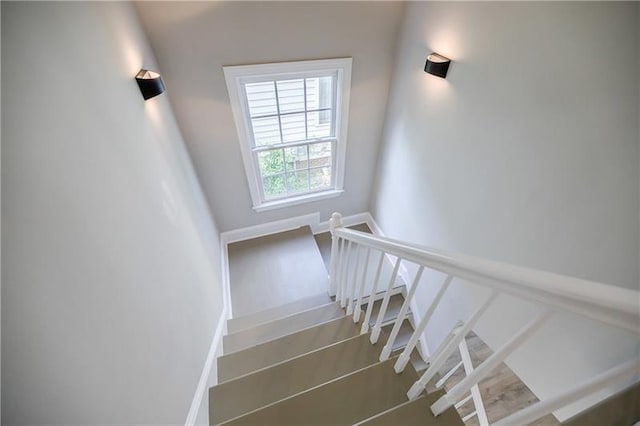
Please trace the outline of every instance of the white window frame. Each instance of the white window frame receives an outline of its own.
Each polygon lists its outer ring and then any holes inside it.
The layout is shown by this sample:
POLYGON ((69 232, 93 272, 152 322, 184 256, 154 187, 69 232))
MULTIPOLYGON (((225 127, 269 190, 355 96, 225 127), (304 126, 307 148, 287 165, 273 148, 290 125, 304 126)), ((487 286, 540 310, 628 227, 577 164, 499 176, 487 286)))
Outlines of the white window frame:
POLYGON ((259 212, 338 196, 343 193, 350 91, 352 58, 340 58, 336 59, 317 60, 223 67, 235 123, 237 129, 242 156, 254 210, 259 212), (332 150, 333 158, 332 170, 334 186, 327 190, 297 195, 275 200, 265 200, 263 196, 260 170, 252 151, 253 143, 252 133, 247 104, 243 88, 243 84, 268 77, 278 79, 306 76, 310 77, 324 74, 335 71, 337 77, 336 81, 335 118, 335 145, 332 150))

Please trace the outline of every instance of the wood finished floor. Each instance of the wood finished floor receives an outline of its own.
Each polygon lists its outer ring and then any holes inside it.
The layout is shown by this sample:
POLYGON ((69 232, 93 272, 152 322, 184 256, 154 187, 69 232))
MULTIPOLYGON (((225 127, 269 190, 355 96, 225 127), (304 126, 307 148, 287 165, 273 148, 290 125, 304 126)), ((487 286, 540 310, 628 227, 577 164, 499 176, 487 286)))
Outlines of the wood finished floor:
POLYGON ((228 248, 232 308, 234 317, 243 316, 327 292, 328 278, 318 247, 308 226, 294 230, 230 244, 228 248))
MULTIPOLYGON (((492 423, 540 400, 530 390, 505 363, 501 363, 492 373, 489 377, 479 383, 479 387, 489 422, 492 423)), ((474 369, 494 352, 472 331, 466 338, 466 341, 474 369)), ((462 360, 457 350, 447 361, 440 372, 442 378, 452 368, 462 360)), ((448 379, 444 386, 447 391, 458 383, 465 377, 464 368, 460 367, 457 372, 448 379)), ((560 423, 553 415, 549 415, 531 424, 537 426, 549 426, 560 425, 560 423)), ((471 399, 458 410, 462 418, 476 410, 471 399)), ((468 426, 475 426, 480 424, 475 416, 464 423, 468 426)))

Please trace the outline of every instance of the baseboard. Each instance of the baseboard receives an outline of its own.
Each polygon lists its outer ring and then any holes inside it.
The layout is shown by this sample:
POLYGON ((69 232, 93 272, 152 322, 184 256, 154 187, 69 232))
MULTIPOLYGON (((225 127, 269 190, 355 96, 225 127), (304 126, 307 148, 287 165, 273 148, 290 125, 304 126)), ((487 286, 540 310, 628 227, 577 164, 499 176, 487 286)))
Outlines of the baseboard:
MULTIPOLYGON (((367 223, 373 234, 384 237, 385 234, 373 217, 369 212, 368 215, 367 223)), ((419 350, 424 360, 426 360, 430 355, 430 351, 426 342, 426 339, 423 333, 419 340, 419 350)), ((410 307, 414 317, 414 321, 418 322, 422 318, 422 314, 417 303, 415 297, 410 303, 410 307)), ((409 275, 408 271, 402 263, 397 274, 402 278, 406 285, 410 285, 413 280, 409 275)), ((386 258, 392 263, 391 255, 386 258)))
MULTIPOLYGON (((368 226, 371 218, 370 212, 365 212, 356 214, 342 217, 343 226, 347 227, 363 223, 367 223, 368 226)), ((329 220, 317 223, 315 226, 311 226, 312 233, 315 235, 320 233, 329 232, 330 228, 329 224, 329 220)))
MULTIPOLYGON (((220 236, 222 264, 223 288, 223 297, 227 306, 227 319, 233 318, 231 299, 228 256, 228 245, 232 243, 243 241, 297 229, 303 226, 309 226, 314 235, 320 233, 329 231, 329 221, 320 222, 320 212, 314 213, 248 227, 235 229, 230 231, 222 232, 220 236)), ((372 222, 370 213, 366 212, 343 217, 343 222, 345 226, 350 226, 362 223, 366 223, 371 227, 372 222)))
MULTIPOLYGON (((283 232, 299 228, 303 226, 310 226, 313 235, 329 231, 329 220, 320 222, 320 212, 299 216, 281 220, 223 232, 219 235, 223 244, 229 244, 242 241, 283 232)), ((350 226, 365 223, 373 230, 372 226, 377 227, 369 212, 365 212, 347 216, 342 217, 343 226, 350 226)))
POLYGON ((220 235, 221 240, 224 244, 228 244, 274 234, 300 228, 304 226, 316 227, 319 222, 320 216, 319 212, 310 214, 294 217, 277 221, 265 223, 248 227, 235 229, 230 231, 222 232, 220 235))
POLYGON ((310 214, 299 216, 277 221, 232 230, 220 233, 220 237, 222 264, 221 266, 223 278, 223 295, 227 309, 227 319, 233 318, 229 272, 228 251, 228 245, 232 243, 248 240, 265 236, 297 229, 303 226, 317 227, 320 216, 319 212, 310 214))
POLYGON ((223 295, 223 302, 225 305, 226 316, 225 321, 232 318, 233 316, 231 299, 230 278, 228 255, 228 244, 224 242, 222 238, 220 244, 221 260, 222 283, 223 295))
POLYGON ((218 322, 202 372, 189 410, 185 422, 185 426, 194 426, 203 400, 207 395, 208 384, 209 378, 213 364, 217 358, 217 354, 221 348, 222 337, 225 330, 227 314, 226 312, 227 308, 225 303, 218 322))
POLYGON ((374 235, 382 236, 382 237, 386 236, 373 217, 371 213, 368 212, 366 213, 367 217, 367 223, 369 227, 374 235))

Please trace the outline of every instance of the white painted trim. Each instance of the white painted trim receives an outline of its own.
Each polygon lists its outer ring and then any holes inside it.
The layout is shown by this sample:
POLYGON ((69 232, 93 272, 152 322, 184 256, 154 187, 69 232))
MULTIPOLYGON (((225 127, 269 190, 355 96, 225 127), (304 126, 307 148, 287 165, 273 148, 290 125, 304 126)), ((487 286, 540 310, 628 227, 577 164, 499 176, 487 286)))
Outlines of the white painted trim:
POLYGON ((367 212, 367 223, 374 235, 382 236, 386 236, 375 220, 370 212, 367 212))
POLYGON ((470 256, 450 253, 428 247, 363 233, 346 228, 335 228, 332 232, 339 237, 357 244, 373 247, 378 250, 393 254, 414 263, 448 274, 484 287, 490 288, 497 292, 511 295, 532 302, 541 303, 549 307, 573 313, 635 333, 640 335, 637 325, 640 318, 637 301, 640 296, 639 291, 596 282, 508 264, 470 256))
MULTIPOLYGON (((347 227, 359 224, 365 223, 371 228, 369 224, 369 220, 371 216, 369 212, 364 212, 348 216, 342 217, 343 226, 347 227)), ((311 227, 312 231, 314 235, 320 233, 329 232, 329 220, 320 222, 316 225, 311 227)))
POLYGON ((316 201, 337 197, 344 193, 342 189, 336 190, 332 190, 313 193, 305 194, 295 197, 291 197, 280 200, 268 202, 265 202, 257 206, 253 207, 253 211, 260 212, 267 211, 306 203, 316 201))
POLYGON ((192 402, 185 421, 185 426, 194 426, 203 400, 207 395, 207 393, 209 378, 213 364, 221 347, 222 337, 225 329, 227 314, 227 305, 225 303, 217 324, 207 357, 204 364, 198 384, 196 388, 192 402))
POLYGON ((225 320, 229 319, 233 317, 231 298, 230 279, 229 267, 228 252, 228 244, 225 240, 221 234, 220 238, 221 252, 221 267, 222 275, 223 299, 226 309, 227 316, 225 320))
MULTIPOLYGON (((426 327, 418 341, 418 349, 424 360, 427 359, 431 356, 431 352, 428 346, 425 334, 426 332, 426 327)), ((385 237, 386 235, 370 213, 367 213, 368 217, 367 223, 374 235, 385 237)), ((419 323, 422 318, 422 313, 419 308, 419 307, 415 297, 410 303, 410 308, 416 323, 419 323)), ((411 282, 411 279, 405 266, 402 263, 399 270, 399 274, 405 283, 411 282)), ((390 262, 393 261, 388 254, 387 255, 390 262)))
POLYGON ((251 239, 295 229, 305 226, 318 226, 320 216, 319 212, 309 214, 281 220, 228 231, 221 233, 221 240, 224 245, 232 243, 251 239))
MULTIPOLYGON (((252 151, 253 143, 252 131, 248 122, 248 107, 243 88, 243 84, 264 76, 276 78, 296 77, 307 74, 316 75, 330 71, 335 73, 336 77, 335 118, 335 133, 336 147, 332 172, 334 177, 332 191, 342 191, 344 187, 344 177, 350 96, 352 64, 352 57, 342 58, 234 66, 224 66, 223 71, 233 114, 242 156, 254 210, 259 212, 284 206, 280 204, 271 203, 264 199, 263 195, 261 178, 258 164, 252 151)), ((310 202, 314 198, 308 199, 297 197, 297 203, 310 202)), ((337 192, 334 196, 341 195, 337 192)))
POLYGON ((228 250, 228 244, 251 239, 295 229, 305 226, 309 226, 312 228, 319 223, 320 214, 318 212, 310 214, 291 218, 228 231, 220 233, 220 238, 222 263, 221 267, 223 280, 223 298, 225 301, 227 316, 224 320, 233 318, 231 298, 230 280, 228 250))

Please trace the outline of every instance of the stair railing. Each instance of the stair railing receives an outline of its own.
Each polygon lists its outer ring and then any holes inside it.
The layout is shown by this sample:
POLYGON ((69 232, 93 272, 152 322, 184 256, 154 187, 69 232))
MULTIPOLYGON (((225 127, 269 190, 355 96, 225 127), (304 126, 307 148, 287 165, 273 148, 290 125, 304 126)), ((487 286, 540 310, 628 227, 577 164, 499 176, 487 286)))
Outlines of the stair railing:
MULTIPOLYGON (((476 417, 480 426, 488 426, 489 424, 484 405, 478 385, 476 384, 470 388, 470 393, 466 398, 462 399, 455 404, 455 408, 457 409, 468 402, 470 400, 472 400, 475 410, 462 418, 462 422, 467 422, 470 418, 476 417)), ((474 369, 466 342, 463 338, 458 347, 461 359, 461 361, 448 371, 436 384, 436 388, 442 388, 448 379, 452 377, 460 367, 463 367, 463 371, 467 376, 472 373, 474 369)))
MULTIPOLYGON (((489 288, 489 293, 471 315, 463 323, 456 325, 428 359, 428 368, 409 390, 407 397, 412 400, 418 397, 486 311, 502 293, 542 305, 539 314, 522 328, 488 358, 431 406, 432 413, 438 415, 459 402, 475 386, 541 328, 557 312, 571 312, 630 332, 640 337, 640 292, 604 284, 462 255, 458 255, 344 228, 341 215, 335 212, 331 217, 332 249, 330 267, 330 291, 358 324, 360 320, 364 289, 373 253, 378 252, 379 257, 373 278, 373 284, 361 330, 363 334, 368 332, 374 298, 382 284, 382 271, 385 258, 391 259, 394 266, 386 286, 379 313, 370 335, 371 343, 377 343, 393 287, 403 263, 412 263, 417 269, 394 325, 380 356, 381 362, 389 358, 395 341, 425 269, 438 271, 447 275, 394 366, 396 373, 402 372, 408 363, 411 354, 452 281, 457 278, 489 288), (363 254, 365 260, 360 267, 363 254)), ((527 424, 608 386, 625 382, 640 374, 640 358, 631 360, 602 373, 553 397, 534 404, 499 421, 498 425, 527 424)))

